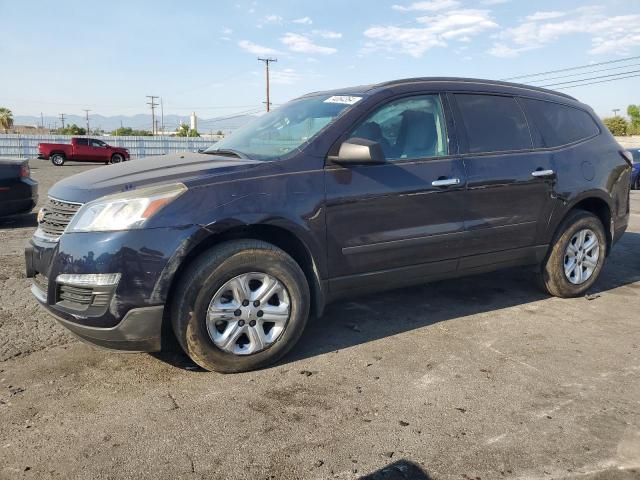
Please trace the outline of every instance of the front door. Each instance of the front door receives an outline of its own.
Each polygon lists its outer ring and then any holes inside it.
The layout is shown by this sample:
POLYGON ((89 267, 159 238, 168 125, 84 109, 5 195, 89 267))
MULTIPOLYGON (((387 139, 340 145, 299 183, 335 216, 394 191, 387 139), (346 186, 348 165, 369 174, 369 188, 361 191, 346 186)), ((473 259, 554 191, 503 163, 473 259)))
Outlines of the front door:
POLYGON ((327 236, 330 285, 331 289, 357 288, 359 282, 366 281, 368 286, 412 279, 455 271, 463 242, 465 178, 462 160, 450 152, 448 127, 440 94, 406 96, 393 100, 380 107, 354 128, 347 138, 364 138, 381 143, 387 163, 375 165, 344 166, 328 163, 326 168, 327 236))

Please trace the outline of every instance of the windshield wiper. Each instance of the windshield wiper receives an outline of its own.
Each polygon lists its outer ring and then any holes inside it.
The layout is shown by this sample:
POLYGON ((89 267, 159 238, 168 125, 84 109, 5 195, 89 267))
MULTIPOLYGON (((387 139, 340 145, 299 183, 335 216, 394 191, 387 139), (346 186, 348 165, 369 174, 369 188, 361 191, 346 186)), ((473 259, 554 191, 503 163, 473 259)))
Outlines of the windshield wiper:
POLYGON ((239 151, 231 149, 218 149, 214 150, 207 150, 201 153, 204 153, 214 155, 229 156, 236 157, 240 159, 246 159, 247 157, 246 155, 239 151))

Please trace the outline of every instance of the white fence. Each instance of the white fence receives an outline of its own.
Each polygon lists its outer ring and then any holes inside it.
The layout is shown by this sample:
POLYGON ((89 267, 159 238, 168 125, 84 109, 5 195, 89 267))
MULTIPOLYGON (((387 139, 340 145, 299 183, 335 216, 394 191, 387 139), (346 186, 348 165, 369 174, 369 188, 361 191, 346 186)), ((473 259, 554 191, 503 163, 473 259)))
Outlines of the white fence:
MULTIPOLYGON (((122 147, 128 149, 132 158, 172 153, 196 151, 214 144, 214 140, 195 137, 159 137, 115 136, 91 136, 91 138, 99 139, 115 147, 122 147)), ((19 158, 33 158, 38 155, 38 143, 57 143, 70 144, 72 136, 64 135, 38 135, 0 134, 0 157, 19 158)))

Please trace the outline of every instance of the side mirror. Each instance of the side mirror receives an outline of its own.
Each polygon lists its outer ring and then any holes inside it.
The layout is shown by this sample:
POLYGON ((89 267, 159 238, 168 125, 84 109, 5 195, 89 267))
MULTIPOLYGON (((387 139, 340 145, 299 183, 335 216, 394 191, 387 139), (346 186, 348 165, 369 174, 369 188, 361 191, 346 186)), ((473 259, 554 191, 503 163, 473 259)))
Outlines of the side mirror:
POLYGON ((332 161, 339 164, 352 164, 356 165, 363 164, 381 164, 386 162, 385 156, 380 143, 367 139, 354 137, 347 140, 341 144, 337 157, 331 157, 332 161))

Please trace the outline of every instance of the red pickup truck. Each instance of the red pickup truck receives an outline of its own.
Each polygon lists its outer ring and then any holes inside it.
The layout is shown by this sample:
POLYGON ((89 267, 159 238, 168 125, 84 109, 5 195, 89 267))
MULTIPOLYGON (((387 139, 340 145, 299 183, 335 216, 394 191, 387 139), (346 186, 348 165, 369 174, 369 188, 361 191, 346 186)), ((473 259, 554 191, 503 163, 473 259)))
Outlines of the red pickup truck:
POLYGON ((53 164, 57 166, 61 166, 67 161, 90 162, 101 162, 106 164, 113 163, 119 163, 130 159, 129 151, 123 148, 113 147, 98 139, 86 138, 79 138, 73 137, 70 144, 39 143, 38 148, 38 158, 43 159, 50 159, 53 164))

